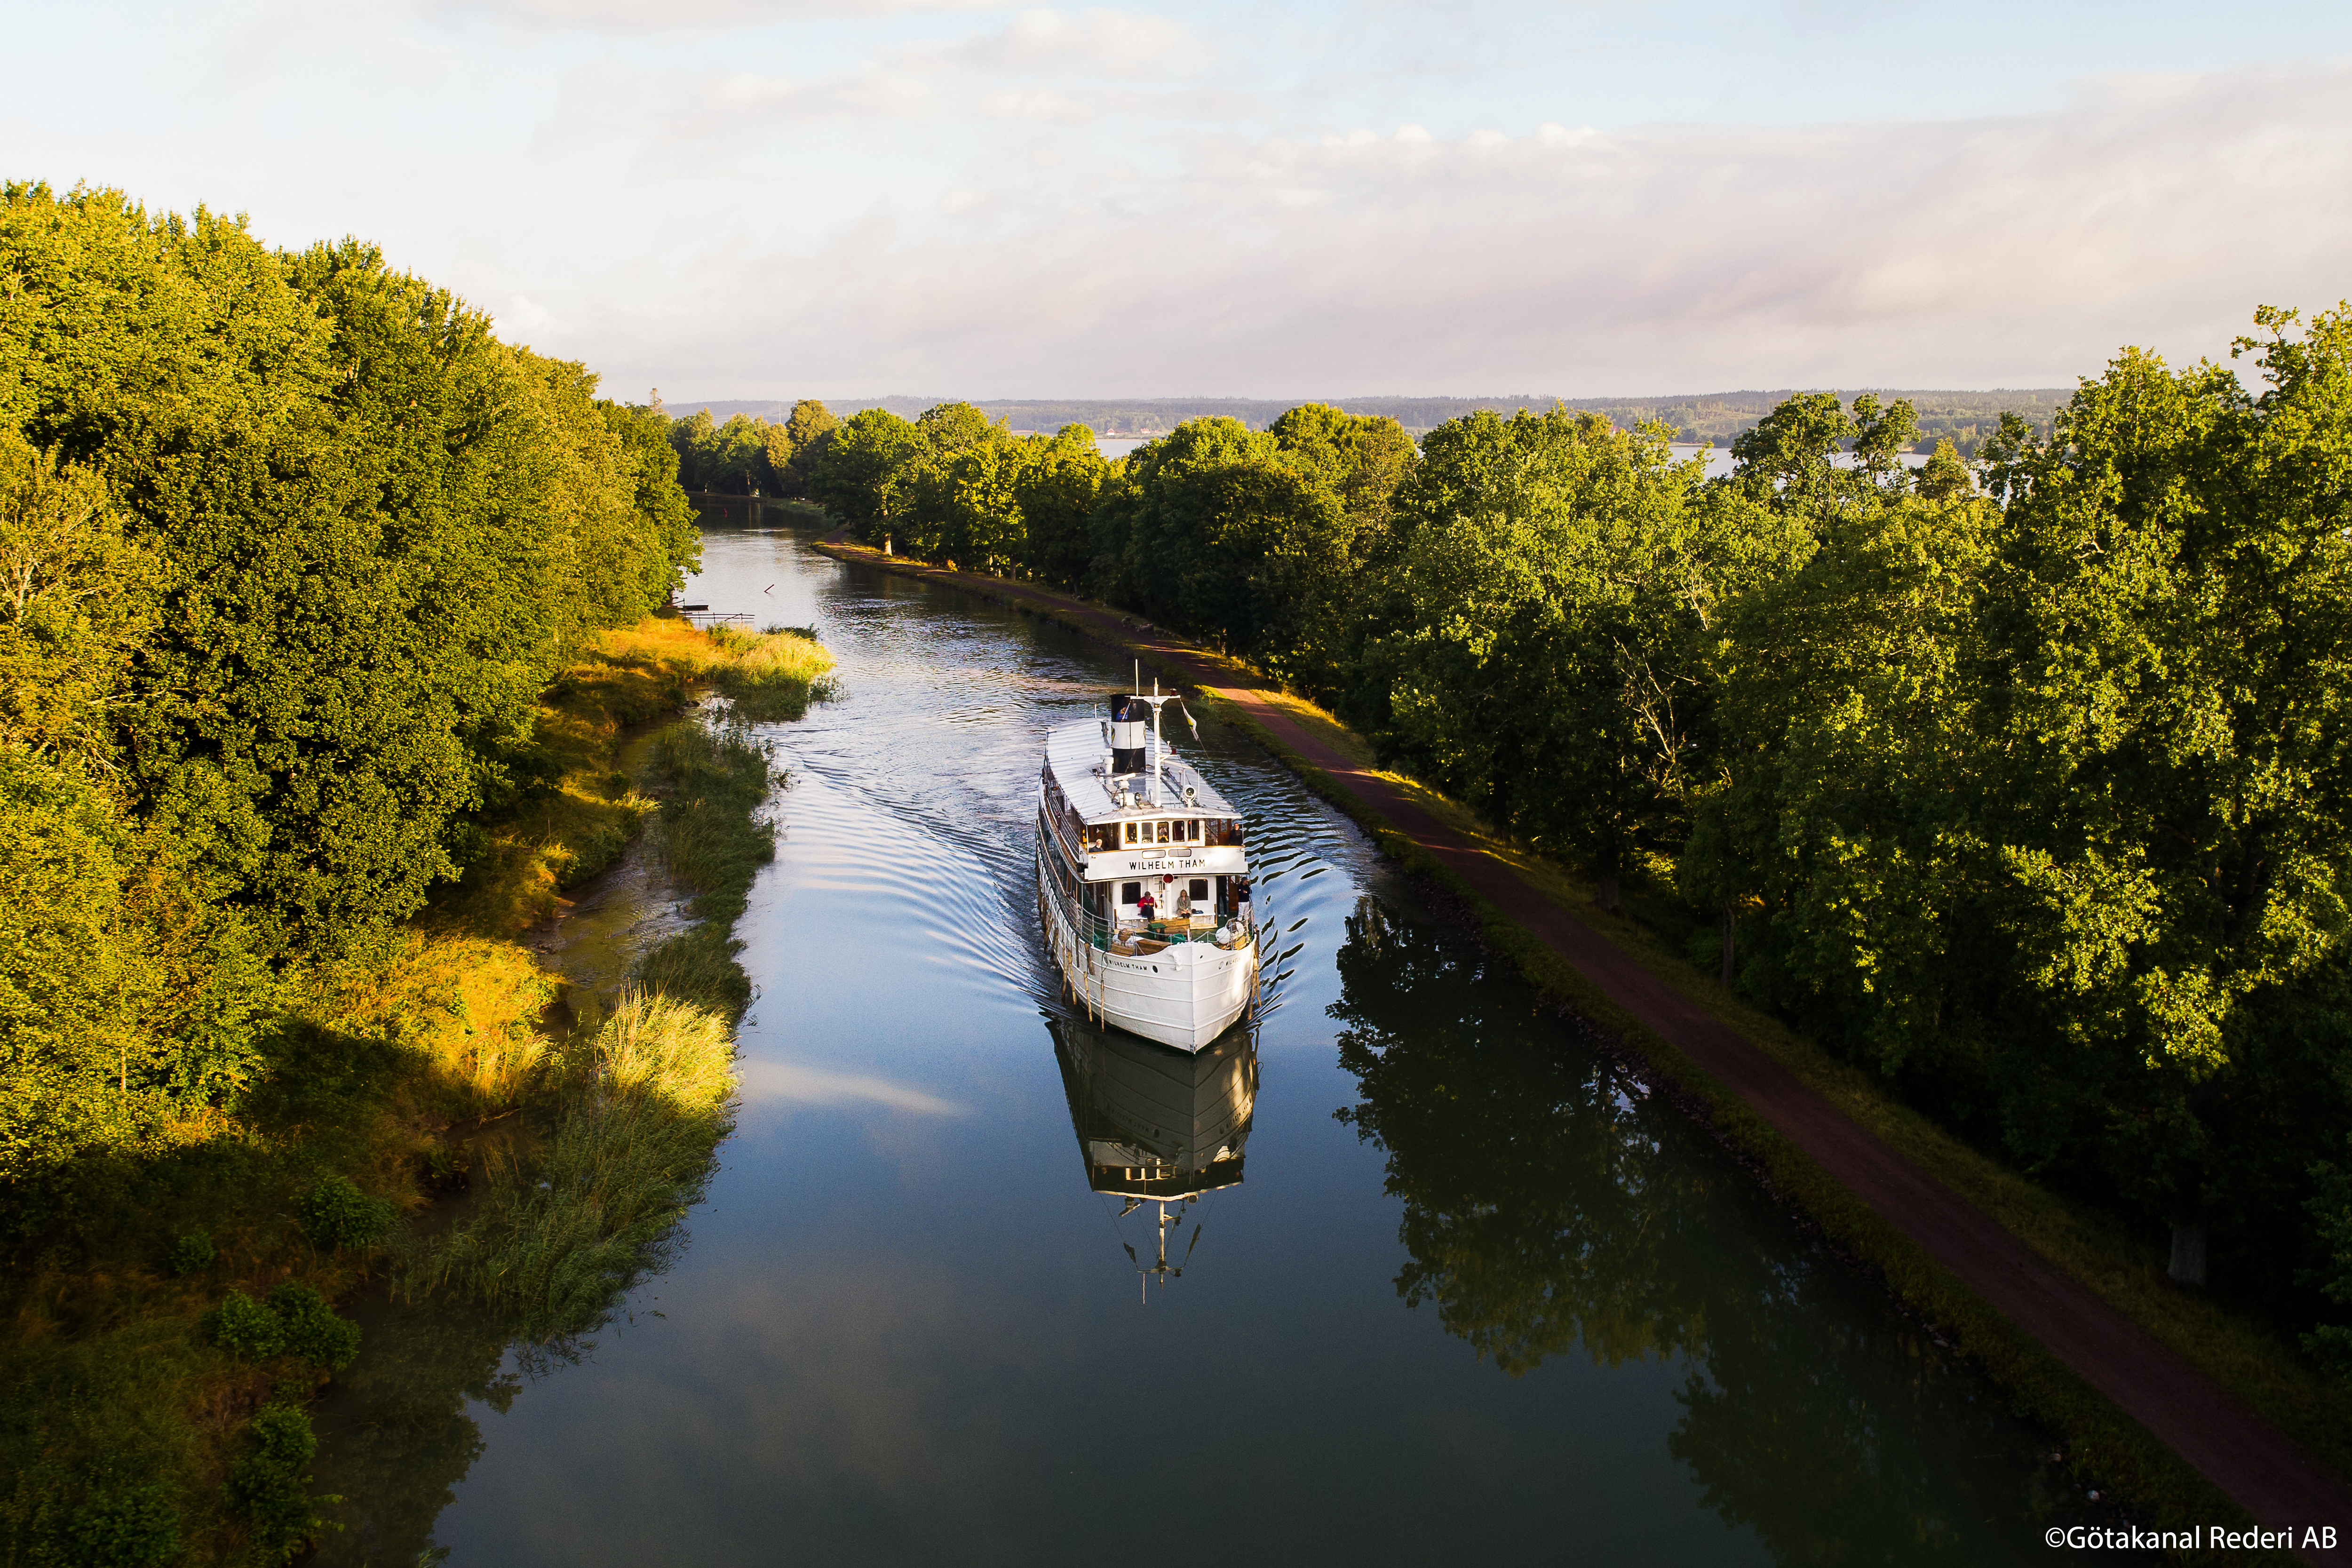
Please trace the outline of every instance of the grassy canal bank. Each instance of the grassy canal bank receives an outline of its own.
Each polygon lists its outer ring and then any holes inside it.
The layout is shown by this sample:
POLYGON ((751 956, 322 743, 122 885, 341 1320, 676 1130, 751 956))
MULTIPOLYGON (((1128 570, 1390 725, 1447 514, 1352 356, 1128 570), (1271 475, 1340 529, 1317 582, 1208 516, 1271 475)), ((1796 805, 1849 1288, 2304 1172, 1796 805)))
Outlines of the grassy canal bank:
POLYGON ((336 1500, 314 1496, 309 1400, 366 1348, 332 1304, 372 1278, 415 1297, 450 1293, 489 1311, 507 1335, 545 1342, 592 1331, 698 1194, 730 1121, 732 1029, 751 994, 730 930, 773 836, 757 814, 774 784, 761 748, 736 734, 683 722, 656 737, 640 776, 621 770, 624 740, 684 710, 698 690, 718 690, 745 717, 783 720, 803 710, 833 661, 805 633, 705 633, 672 618, 599 635, 541 696, 528 786, 509 811, 465 826, 465 875, 388 942, 299 973, 272 1029, 266 1068, 237 1102, 182 1127, 163 1153, 95 1161, 75 1172, 57 1217, 7 1282, 0 1386, 0 1559, 11 1563, 277 1563, 334 1526, 336 1500), (694 923, 643 957, 616 1006, 572 998, 528 935, 641 837, 691 898, 694 923), (413 1223, 438 1195, 471 1188, 464 1218, 426 1238, 413 1223))
MULTIPOLYGON (((1862 1068, 1836 1058, 1755 1007, 1693 962, 1695 920, 1658 879, 1628 878, 1618 910, 1601 910, 1587 879, 1495 832, 1467 809, 1410 779, 1380 769, 1367 742, 1315 706, 1279 691, 1247 666, 1178 639, 1122 612, 1013 582, 981 578, 828 541, 829 552, 970 589, 1161 664, 1180 663, 1270 706, 1285 724, 1344 761, 1352 777, 1372 776, 1554 906, 1575 916, 1698 1010, 1728 1026, 1856 1126, 1917 1167, 2180 1357, 2341 1478, 2352 1472, 2352 1393, 2324 1377, 2277 1327, 2210 1292, 2178 1288, 2165 1278, 2161 1237, 2143 1235, 2118 1217, 2041 1186, 1943 1130, 1862 1068)), ((2025 1412, 2062 1438, 2068 1465, 2084 1482, 2151 1522, 2183 1525, 2247 1517, 2196 1468, 1847 1188, 1717 1078, 1613 1002, 1585 974, 1375 810, 1364 798, 1233 700, 1215 704, 1366 829, 1386 853, 1446 889, 1533 983, 1577 1016, 1605 1043, 1633 1057, 1746 1159, 1767 1184, 1849 1254, 1877 1273, 1929 1334, 1977 1359, 2025 1412)))

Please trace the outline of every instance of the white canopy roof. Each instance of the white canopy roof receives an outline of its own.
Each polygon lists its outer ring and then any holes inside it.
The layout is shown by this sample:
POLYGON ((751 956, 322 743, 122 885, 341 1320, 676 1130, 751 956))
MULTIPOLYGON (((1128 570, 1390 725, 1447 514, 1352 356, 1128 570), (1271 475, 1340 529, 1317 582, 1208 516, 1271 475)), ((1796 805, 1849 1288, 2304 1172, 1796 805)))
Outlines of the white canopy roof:
POLYGON ((1065 795, 1087 824, 1147 816, 1238 816, 1238 813, 1188 763, 1180 759, 1171 746, 1165 752, 1159 805, 1148 804, 1149 773, 1118 776, 1134 784, 1137 804, 1123 810, 1115 804, 1106 773, 1109 752, 1101 719, 1055 728, 1046 738, 1046 762, 1065 795), (1185 805, 1182 794, 1189 785, 1196 794, 1193 805, 1185 805))

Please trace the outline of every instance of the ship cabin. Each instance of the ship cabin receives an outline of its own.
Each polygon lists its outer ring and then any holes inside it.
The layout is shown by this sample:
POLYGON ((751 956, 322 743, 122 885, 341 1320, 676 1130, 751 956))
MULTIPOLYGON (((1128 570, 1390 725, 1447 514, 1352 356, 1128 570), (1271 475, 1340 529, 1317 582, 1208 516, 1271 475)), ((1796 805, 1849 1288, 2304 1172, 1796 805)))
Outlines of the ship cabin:
POLYGON ((1063 727, 1049 735, 1040 787, 1041 837, 1050 848, 1044 858, 1064 904, 1093 917, 1083 922, 1096 944, 1121 933, 1230 945, 1248 938, 1250 890, 1241 816, 1191 765, 1158 746, 1157 766, 1146 766, 1143 749, 1110 745, 1121 725, 1086 723, 1063 727))

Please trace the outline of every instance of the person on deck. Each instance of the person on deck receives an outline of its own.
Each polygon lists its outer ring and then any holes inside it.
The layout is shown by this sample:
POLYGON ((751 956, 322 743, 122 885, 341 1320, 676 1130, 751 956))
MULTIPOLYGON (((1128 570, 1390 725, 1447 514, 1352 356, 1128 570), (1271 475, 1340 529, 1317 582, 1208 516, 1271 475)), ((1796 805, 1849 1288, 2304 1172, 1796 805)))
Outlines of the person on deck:
POLYGON ((1147 925, 1152 923, 1156 916, 1156 899, 1148 887, 1139 894, 1137 903, 1139 918, 1147 925))
POLYGON ((1189 921, 1193 912, 1192 900, 1188 888, 1180 888, 1177 894, 1175 911, 1177 919, 1181 921, 1189 921))

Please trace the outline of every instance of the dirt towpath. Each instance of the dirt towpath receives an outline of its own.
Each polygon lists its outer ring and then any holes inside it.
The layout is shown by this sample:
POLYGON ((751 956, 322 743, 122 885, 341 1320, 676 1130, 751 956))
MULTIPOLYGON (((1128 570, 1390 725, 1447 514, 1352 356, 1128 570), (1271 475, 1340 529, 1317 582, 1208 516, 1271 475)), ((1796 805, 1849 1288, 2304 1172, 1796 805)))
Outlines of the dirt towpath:
MULTIPOLYGON (((1108 642, 1148 654, 1171 673, 1232 702, 1576 967, 1612 1003, 1689 1057, 1938 1263, 2043 1345, 2267 1528, 2335 1527, 2336 1549, 2299 1553, 2312 1563, 2352 1564, 2352 1489, 2213 1380, 1815 1093, 1760 1050, 1488 855, 1421 809, 1400 789, 1317 739, 1253 684, 1152 628, 1084 601, 1023 584, 893 562, 893 568, 969 589, 1000 601, 1034 605, 1108 642)), ((845 543, 836 533, 824 546, 840 558, 883 562, 878 552, 845 543)))

